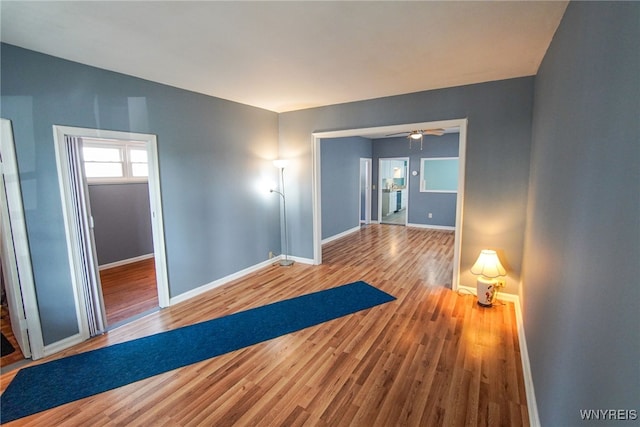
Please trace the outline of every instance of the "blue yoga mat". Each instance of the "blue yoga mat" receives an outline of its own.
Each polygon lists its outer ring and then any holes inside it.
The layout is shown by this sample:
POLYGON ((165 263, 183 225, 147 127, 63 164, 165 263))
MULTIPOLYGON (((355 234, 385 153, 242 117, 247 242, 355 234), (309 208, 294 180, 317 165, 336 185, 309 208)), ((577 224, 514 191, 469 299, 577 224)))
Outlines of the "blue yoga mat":
POLYGON ((0 422, 4 423, 172 370, 271 339, 394 300, 394 297, 364 282, 361 281, 301 296, 185 327, 87 352, 23 369, 18 373, 0 398, 0 422))

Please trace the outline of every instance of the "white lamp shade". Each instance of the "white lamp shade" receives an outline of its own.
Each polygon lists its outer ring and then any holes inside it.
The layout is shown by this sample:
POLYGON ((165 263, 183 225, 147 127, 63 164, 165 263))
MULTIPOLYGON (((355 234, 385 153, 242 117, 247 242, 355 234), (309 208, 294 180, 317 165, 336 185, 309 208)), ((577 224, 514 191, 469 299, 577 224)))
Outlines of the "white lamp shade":
POLYGON ((277 160, 273 160, 273 165, 277 168, 281 169, 285 168, 288 164, 288 161, 284 159, 275 159, 277 160))
POLYGON ((500 262, 496 252, 493 250, 486 249, 481 251, 481 253, 477 260, 470 270, 472 274, 479 275, 489 278, 493 278, 506 275, 506 271, 500 262))

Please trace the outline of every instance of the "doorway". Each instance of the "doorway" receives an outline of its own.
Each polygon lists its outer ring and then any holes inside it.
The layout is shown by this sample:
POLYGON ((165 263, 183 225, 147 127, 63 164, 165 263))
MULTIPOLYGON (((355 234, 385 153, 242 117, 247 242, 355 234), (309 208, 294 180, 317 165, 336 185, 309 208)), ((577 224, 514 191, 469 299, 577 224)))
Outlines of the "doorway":
POLYGON ((106 165, 98 159, 95 163, 96 168, 130 168, 130 172, 141 167, 148 171, 148 214, 151 225, 152 253, 147 258, 153 259, 152 270, 155 275, 155 286, 158 306, 163 307, 169 306, 169 297, 161 203, 156 139, 155 135, 54 126, 56 153, 70 263, 76 300, 80 333, 76 339, 79 342, 89 337, 106 331, 108 324, 106 317, 103 291, 100 278, 105 276, 99 270, 95 238, 94 219, 91 210, 91 202, 87 183, 85 165, 79 164, 79 154, 84 140, 91 141, 90 146, 101 148, 100 141, 108 141, 117 145, 121 143, 123 158, 127 158, 133 165, 125 165, 125 161, 121 160, 122 165, 106 165), (135 160, 135 156, 141 155, 141 151, 145 152, 147 161, 144 165, 139 161, 135 160), (129 145, 134 145, 133 149, 129 151, 129 145), (83 189, 87 193, 82 195, 83 189))
POLYGON ((153 247, 148 182, 148 151, 144 143, 139 141, 83 138, 77 142, 81 145, 83 166, 80 170, 86 180, 93 236, 106 319, 106 328, 110 329, 122 322, 158 308, 158 295, 154 269, 153 247))
POLYGON ((456 206, 456 217, 454 237, 454 247, 452 289, 457 291, 459 284, 462 223, 462 216, 464 200, 464 178, 467 131, 467 119, 453 119, 450 120, 410 123, 376 127, 351 129, 335 131, 319 132, 312 133, 312 145, 311 149, 312 161, 313 246, 313 262, 317 265, 322 264, 322 233, 320 184, 321 180, 321 168, 320 143, 323 138, 339 138, 357 136, 369 138, 381 138, 391 134, 405 132, 409 129, 455 128, 459 130, 459 162, 458 179, 459 185, 456 206))
POLYGON ((378 175, 379 179, 378 186, 378 217, 381 224, 401 225, 406 227, 407 223, 408 201, 408 170, 409 158, 380 158, 379 162, 378 175))

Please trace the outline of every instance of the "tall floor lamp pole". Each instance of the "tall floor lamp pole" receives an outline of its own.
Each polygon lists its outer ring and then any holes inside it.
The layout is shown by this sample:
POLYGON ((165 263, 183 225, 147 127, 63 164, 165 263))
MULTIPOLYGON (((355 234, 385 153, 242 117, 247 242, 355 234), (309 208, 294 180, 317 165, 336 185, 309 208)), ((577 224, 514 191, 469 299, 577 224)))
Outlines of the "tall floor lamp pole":
POLYGON ((286 165, 286 161, 282 160, 274 160, 274 166, 280 169, 280 187, 281 191, 273 190, 272 188, 271 192, 277 193, 282 197, 283 215, 284 241, 284 259, 280 259, 280 266, 291 266, 295 261, 288 259, 288 241, 287 226, 286 205, 286 201, 284 183, 284 168, 286 165))

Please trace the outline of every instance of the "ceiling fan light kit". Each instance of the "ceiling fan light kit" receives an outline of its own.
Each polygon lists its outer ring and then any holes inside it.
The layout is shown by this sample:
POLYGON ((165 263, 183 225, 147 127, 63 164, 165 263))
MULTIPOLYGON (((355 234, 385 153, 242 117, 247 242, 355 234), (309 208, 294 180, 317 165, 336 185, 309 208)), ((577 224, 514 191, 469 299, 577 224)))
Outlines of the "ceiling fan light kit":
POLYGON ((409 140, 409 147, 411 150, 412 140, 420 140, 420 150, 424 149, 423 148, 423 139, 424 135, 429 135, 440 136, 445 133, 445 129, 440 128, 436 129, 414 130, 407 132, 403 132, 387 135, 389 137, 402 135, 406 135, 409 140))

